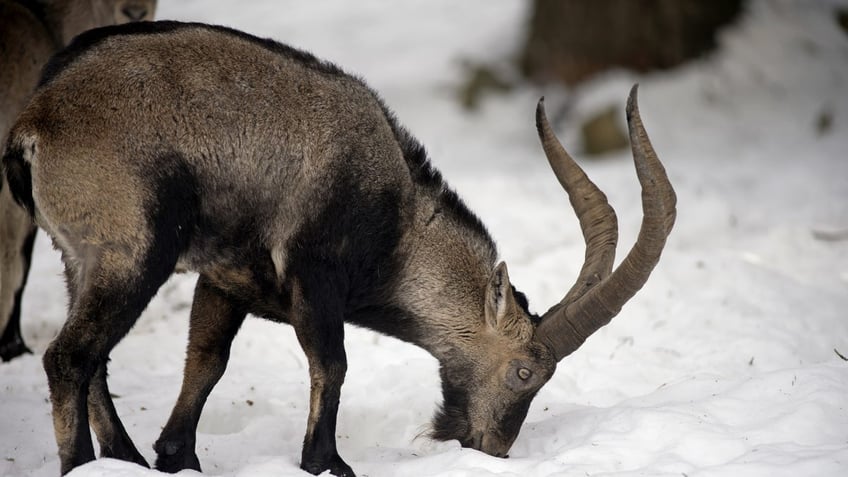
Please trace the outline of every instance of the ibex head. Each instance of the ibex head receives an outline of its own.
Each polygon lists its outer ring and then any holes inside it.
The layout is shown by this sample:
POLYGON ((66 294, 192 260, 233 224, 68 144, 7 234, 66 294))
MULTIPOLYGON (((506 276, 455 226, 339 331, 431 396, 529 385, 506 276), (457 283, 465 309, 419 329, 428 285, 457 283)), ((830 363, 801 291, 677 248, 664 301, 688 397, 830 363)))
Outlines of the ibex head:
POLYGON ((675 193, 643 127, 637 104, 637 87, 633 86, 627 105, 627 118, 633 155, 642 190, 643 220, 637 241, 623 262, 612 271, 618 235, 616 215, 605 196, 567 153, 555 136, 546 118, 543 100, 539 101, 536 117, 538 132, 546 155, 556 176, 567 193, 581 225, 586 247, 585 261, 576 282, 561 301, 540 317, 529 314, 523 296, 510 285, 506 266, 502 263, 496 267, 487 286, 483 323, 479 329, 468 332, 467 344, 442 361, 443 405, 434 420, 433 437, 440 440, 458 439, 464 447, 471 447, 496 456, 505 456, 517 436, 534 396, 553 375, 558 362, 581 346, 588 337, 611 320, 621 308, 644 284, 658 261, 675 219, 675 193))
POLYGON ((458 439, 463 446, 477 449, 496 456, 504 457, 517 436, 533 398, 537 392, 553 375, 557 361, 551 350, 534 338, 535 329, 534 318, 529 315, 523 295, 513 289, 510 284, 506 264, 500 263, 496 268, 488 284, 484 308, 484 319, 479 329, 470 332, 466 343, 442 361, 441 375, 443 390, 443 403, 434 420, 432 437, 441 440, 458 439))
POLYGON ((62 45, 68 44, 73 37, 86 30, 100 26, 153 20, 157 3, 157 0, 60 0, 58 1, 44 2, 45 19, 56 36, 56 40, 62 45))
POLYGON ((140 21, 153 21, 157 0, 109 0, 112 5, 114 18, 117 24, 140 21))

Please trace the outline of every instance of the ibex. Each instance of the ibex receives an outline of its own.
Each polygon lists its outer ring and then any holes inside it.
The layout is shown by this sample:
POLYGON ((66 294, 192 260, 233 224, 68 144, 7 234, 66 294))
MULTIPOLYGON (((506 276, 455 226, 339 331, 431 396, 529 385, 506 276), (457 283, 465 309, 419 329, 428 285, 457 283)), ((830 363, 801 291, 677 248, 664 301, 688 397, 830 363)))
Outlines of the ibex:
POLYGON ((308 361, 312 391, 300 467, 314 474, 354 475, 337 451, 335 433, 340 391, 346 371, 343 323, 351 323, 416 344, 439 360, 444 399, 434 418, 432 437, 506 457, 537 391, 553 376, 556 364, 613 317, 644 283, 658 260, 675 217, 675 194, 643 128, 633 88, 627 107, 630 137, 642 194, 644 214, 640 235, 626 259, 612 272, 617 236, 617 220, 603 193, 585 175, 556 139, 540 102, 535 115, 544 151, 578 215, 587 247, 585 265, 565 298, 540 317, 530 314, 525 297, 513 287, 488 232, 430 164, 424 149, 398 122, 374 91, 337 67, 300 50, 223 27, 158 21, 106 28, 86 32, 48 64, 39 89, 14 126, 3 163, 14 196, 49 234, 63 255, 70 297, 69 320, 44 354, 62 473, 95 458, 87 424, 93 426, 104 454, 144 464, 116 415, 105 380, 109 351, 128 332, 160 285, 177 269, 199 272, 193 303, 183 384, 175 407, 155 446, 157 468, 170 472, 200 468, 195 451, 196 428, 203 405, 227 365, 231 343, 247 313, 292 325, 308 361))
MULTIPOLYGON (((42 67, 53 54, 84 30, 105 25, 152 19, 157 0, 0 0, 0 149, 5 144, 6 135, 18 113, 22 110, 37 84, 42 67)), ((0 185, 0 238, 0 359, 7 361, 29 351, 21 337, 20 326, 21 300, 29 269, 36 230, 29 217, 13 200, 8 190, 0 185)))

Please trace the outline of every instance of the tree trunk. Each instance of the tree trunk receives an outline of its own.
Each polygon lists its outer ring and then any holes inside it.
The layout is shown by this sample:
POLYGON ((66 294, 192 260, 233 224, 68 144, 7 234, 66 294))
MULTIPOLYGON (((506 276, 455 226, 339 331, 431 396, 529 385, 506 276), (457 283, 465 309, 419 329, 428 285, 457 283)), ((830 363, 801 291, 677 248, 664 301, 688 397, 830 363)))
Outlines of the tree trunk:
POLYGON ((672 67, 710 51, 716 44, 716 30, 733 20, 742 9, 742 0, 535 0, 527 39, 520 62, 523 75, 535 81, 561 81, 570 86, 610 68, 622 67, 641 72, 672 67))

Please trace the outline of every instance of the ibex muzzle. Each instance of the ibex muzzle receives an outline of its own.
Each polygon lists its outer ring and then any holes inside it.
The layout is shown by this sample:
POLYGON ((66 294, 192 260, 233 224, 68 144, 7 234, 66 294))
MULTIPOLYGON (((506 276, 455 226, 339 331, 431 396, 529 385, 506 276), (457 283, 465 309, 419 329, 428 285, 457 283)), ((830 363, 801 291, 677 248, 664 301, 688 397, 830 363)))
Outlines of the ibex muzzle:
POLYGON ((432 436, 505 457, 537 392, 553 375, 557 363, 613 317, 644 283, 658 260, 675 215, 675 194, 643 128, 633 89, 627 109, 635 160, 643 191, 644 217, 640 236, 625 261, 612 272, 618 229, 608 201, 556 141, 539 102, 537 124, 544 151, 578 214, 587 246, 586 261, 575 286, 542 318, 529 314, 526 298, 514 288, 485 228, 431 166, 422 147, 363 82, 305 52, 222 27, 162 22, 96 30, 85 35, 50 62, 39 90, 14 127, 3 163, 13 193, 34 215, 63 253, 71 299, 68 322, 44 355, 63 473, 94 458, 87 424, 92 425, 108 455, 135 460, 134 447, 114 411, 104 378, 109 351, 128 331, 157 289, 176 268, 199 272, 192 311, 184 381, 178 401, 155 446, 159 470, 200 469, 195 449, 196 426, 205 400, 226 367, 231 343, 247 312, 292 325, 308 360, 311 383, 310 407, 300 466, 313 473, 354 474, 336 450, 335 431, 340 392, 347 366, 343 338, 345 321, 420 345, 440 361, 444 400, 434 419, 432 436))

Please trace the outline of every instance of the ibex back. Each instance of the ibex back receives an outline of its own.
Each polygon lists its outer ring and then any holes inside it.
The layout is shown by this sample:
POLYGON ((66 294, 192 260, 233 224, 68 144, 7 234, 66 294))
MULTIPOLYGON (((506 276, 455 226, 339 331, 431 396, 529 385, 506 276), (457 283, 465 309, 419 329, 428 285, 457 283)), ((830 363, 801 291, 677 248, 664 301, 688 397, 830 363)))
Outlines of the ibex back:
MULTIPOLYGON (((152 19, 156 4, 156 0, 0 0, 0 107, 0 154, 6 141, 6 135, 18 113, 22 110, 37 84, 41 69, 52 55, 82 31, 99 26, 152 19)), ((8 189, 0 185, 0 226, 0 359, 6 361, 29 351, 22 338, 20 328, 21 302, 30 264, 36 230, 27 214, 13 201, 8 189)))
POLYGON ((645 212, 641 236, 621 266, 611 273, 617 235, 615 216, 603 195, 558 144, 539 104, 536 121, 544 148, 579 217, 587 244, 587 259, 577 283, 561 302, 541 317, 529 314, 524 296, 513 288, 488 232, 430 165, 424 150, 362 81, 302 51, 222 27, 164 22, 101 29, 85 34, 49 64, 39 90, 14 127, 4 165, 16 198, 32 212, 63 253, 70 293, 69 321, 44 355, 63 473, 94 458, 87 425, 91 423, 106 454, 143 463, 115 414, 104 379, 110 349, 126 334, 157 289, 176 268, 199 272, 192 311, 184 382, 175 408, 155 446, 159 470, 200 469, 195 450, 195 431, 204 401, 226 367, 231 342, 247 313, 291 324, 308 359, 312 395, 300 466, 313 473, 354 474, 336 451, 335 430, 340 391, 346 373, 343 322, 359 325, 420 345, 440 361, 444 400, 434 419, 432 436, 505 457, 538 390, 554 374, 556 363, 612 318, 642 285, 657 262, 674 219, 675 195, 642 127, 633 90, 627 109, 645 212))

